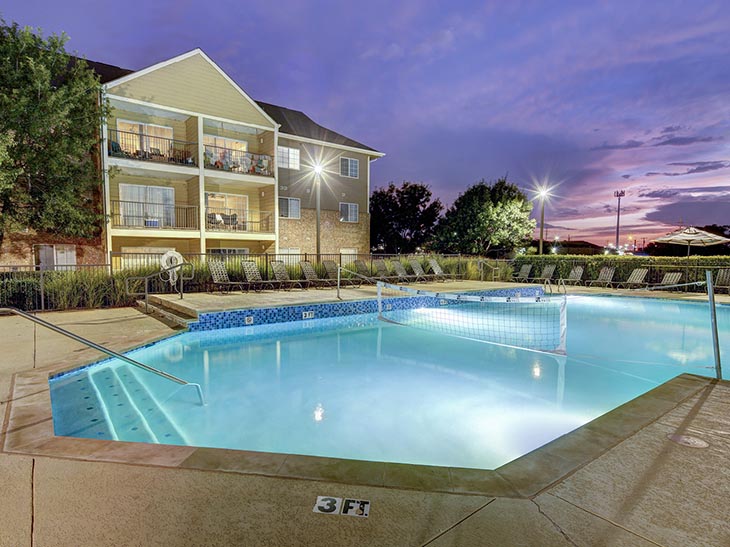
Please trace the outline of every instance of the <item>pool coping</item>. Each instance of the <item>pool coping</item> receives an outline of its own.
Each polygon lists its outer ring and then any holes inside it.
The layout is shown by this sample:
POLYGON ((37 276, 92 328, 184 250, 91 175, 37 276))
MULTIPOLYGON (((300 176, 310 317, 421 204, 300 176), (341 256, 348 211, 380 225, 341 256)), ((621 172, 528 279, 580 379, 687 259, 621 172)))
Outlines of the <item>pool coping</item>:
POLYGON ((531 498, 578 470, 675 408, 710 384, 719 383, 715 379, 684 373, 574 430, 494 470, 472 469, 369 461, 225 449, 90 439, 56 436, 54 432, 48 379, 57 371, 37 370, 13 374, 11 393, 0 432, 0 452, 100 462, 109 462, 244 474, 434 492, 516 498, 531 498))

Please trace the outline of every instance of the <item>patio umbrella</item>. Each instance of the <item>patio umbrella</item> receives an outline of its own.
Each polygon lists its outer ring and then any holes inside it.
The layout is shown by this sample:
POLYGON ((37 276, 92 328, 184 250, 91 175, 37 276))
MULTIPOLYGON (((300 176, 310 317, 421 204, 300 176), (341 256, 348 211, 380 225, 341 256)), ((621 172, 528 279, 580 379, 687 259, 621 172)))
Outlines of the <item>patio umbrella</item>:
POLYGON ((679 229, 664 236, 662 236, 654 240, 655 242, 682 245, 687 245, 687 256, 689 256, 691 246, 708 246, 726 243, 730 242, 730 239, 692 227, 679 229))

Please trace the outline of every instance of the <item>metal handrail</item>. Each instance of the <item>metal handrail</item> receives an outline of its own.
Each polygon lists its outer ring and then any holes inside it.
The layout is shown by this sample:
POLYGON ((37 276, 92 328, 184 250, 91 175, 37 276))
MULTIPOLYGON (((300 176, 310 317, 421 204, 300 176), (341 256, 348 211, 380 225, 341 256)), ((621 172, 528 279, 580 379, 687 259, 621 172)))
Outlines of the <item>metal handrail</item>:
POLYGON ((125 290, 127 295, 132 296, 144 296, 145 308, 145 313, 148 313, 149 280, 157 276, 161 278, 164 273, 168 273, 174 270, 180 269, 181 271, 178 277, 179 284, 177 291, 181 299, 183 299, 184 290, 182 282, 194 279, 195 268, 193 263, 184 262, 161 270, 157 272, 143 276, 135 276, 125 278, 125 290), (139 292, 133 293, 130 289, 130 281, 140 281, 144 281, 144 292, 139 292), (182 268, 188 265, 191 269, 190 277, 186 277, 182 272, 182 268))
POLYGON ((192 383, 150 366, 142 363, 115 351, 107 348, 75 334, 44 320, 15 308, 9 307, 4 308, 0 308, 0 315, 7 314, 13 314, 22 317, 49 329, 108 355, 123 361, 134 366, 153 373, 163 378, 185 386, 191 386, 195 387, 199 397, 201 405, 205 407, 205 402, 201 386, 197 383, 192 383))

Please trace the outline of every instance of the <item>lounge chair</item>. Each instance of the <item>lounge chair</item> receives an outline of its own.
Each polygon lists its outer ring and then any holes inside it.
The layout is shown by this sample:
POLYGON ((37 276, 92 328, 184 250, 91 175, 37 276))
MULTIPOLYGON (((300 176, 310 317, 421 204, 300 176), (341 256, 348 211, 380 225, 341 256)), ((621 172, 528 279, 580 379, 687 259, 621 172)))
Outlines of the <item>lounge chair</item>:
POLYGON ((243 272, 250 287, 251 287, 256 291, 260 291, 268 288, 272 290, 279 288, 281 285, 276 281, 269 281, 263 279, 256 263, 252 261, 242 261, 243 272))
POLYGON ((441 279, 445 281, 448 280, 454 280, 457 276, 445 273, 435 258, 428 259, 428 263, 432 272, 437 280, 441 279))
POLYGON ((400 283, 407 283, 417 281, 425 281, 426 279, 419 276, 415 274, 409 274, 404 266, 398 259, 390 261, 397 277, 397 281, 400 283))
POLYGON ((582 279, 584 268, 582 265, 577 265, 572 268, 567 278, 562 278, 558 279, 558 284, 569 285, 578 285, 582 284, 582 279))
POLYGON ((422 266, 418 259, 413 258, 408 260, 415 275, 425 280, 433 280, 440 281, 436 276, 432 274, 428 274, 424 271, 422 266))
POLYGON ((655 287, 670 286, 677 285, 681 280, 682 276, 682 272, 666 272, 663 276, 660 282, 651 286, 655 287))
POLYGON ((368 282, 372 283, 376 282, 370 270, 363 260, 359 259, 355 259, 353 263, 354 263, 356 269, 356 273, 363 278, 368 280, 368 282))
MULTIPOLYGON (((328 279, 336 280, 337 282, 339 266, 332 260, 323 260, 322 262, 328 279)), ((340 286, 360 287, 362 283, 361 279, 357 277, 344 277, 340 272, 340 286)))
POLYGON ((546 264, 542 269, 540 276, 534 278, 535 281, 544 282, 552 280, 556 268, 556 264, 546 264))
POLYGON ((714 288, 717 289, 723 288, 728 289, 728 293, 730 294, 730 269, 720 269, 717 274, 714 284, 714 288))
POLYGON ((207 265, 213 280, 213 285, 217 287, 222 293, 224 289, 230 290, 236 287, 242 291, 248 291, 250 285, 246 282, 236 282, 230 280, 225 264, 221 260, 213 258, 208 258, 207 265))
POLYGON ((648 273, 648 268, 635 268, 632 272, 627 280, 616 285, 617 288, 636 288, 649 286, 645 279, 648 273))
POLYGON ((284 262, 280 260, 272 260, 270 263, 275 278, 282 288, 286 290, 293 288, 305 289, 309 287, 309 282, 305 280, 292 280, 289 275, 284 262))
POLYGON ((310 286, 314 286, 316 288, 327 288, 336 287, 337 283, 337 280, 327 279, 320 278, 316 272, 311 262, 304 260, 299 262, 306 280, 310 283, 310 286))
POLYGON ((372 261, 376 270, 378 279, 389 282, 396 281, 399 277, 391 275, 384 260, 382 259, 376 259, 372 261))
POLYGON ((612 287, 613 278, 615 273, 615 267, 610 267, 606 266, 600 270, 598 278, 587 282, 587 286, 600 285, 606 287, 612 287))
POLYGON ((520 269, 519 272, 513 273, 513 280, 519 282, 528 282, 529 278, 532 268, 532 264, 523 264, 520 269))

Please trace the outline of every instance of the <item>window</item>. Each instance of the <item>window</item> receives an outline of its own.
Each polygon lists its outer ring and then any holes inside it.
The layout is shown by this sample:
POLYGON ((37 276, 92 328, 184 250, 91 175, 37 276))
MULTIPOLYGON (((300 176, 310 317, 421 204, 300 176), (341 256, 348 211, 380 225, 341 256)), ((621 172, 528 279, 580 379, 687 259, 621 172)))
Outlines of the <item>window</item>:
POLYGON ((36 258, 36 265, 42 270, 75 270, 76 262, 76 249, 75 245, 63 245, 41 244, 34 247, 36 258))
POLYGON ((221 256, 240 255, 247 255, 250 253, 249 248, 215 248, 213 249, 208 249, 208 254, 213 255, 221 256))
POLYGON ((281 218, 300 219, 300 198, 292 198, 280 197, 279 200, 279 217, 281 218))
POLYGON ((167 153, 171 145, 170 139, 173 139, 173 131, 172 127, 122 120, 117 120, 117 125, 119 144, 120 148, 125 152, 129 154, 136 154, 139 150, 153 155, 159 155, 167 153))
POLYGON ((340 222, 346 222, 357 223, 359 214, 359 208, 358 204, 354 203, 346 203, 340 202, 340 222))
POLYGON ((292 247, 288 248, 284 248, 280 247, 278 254, 276 258, 282 261, 287 265, 292 267, 297 265, 299 260, 301 257, 301 249, 292 247))
POLYGON ((203 139, 204 145, 210 146, 241 152, 246 152, 249 144, 245 141, 210 135, 204 135, 203 139))
POLYGON ((282 146, 278 146, 277 155, 278 167, 299 170, 300 168, 300 153, 299 149, 286 147, 282 146))
POLYGON ((342 264, 349 264, 354 262, 358 257, 357 248, 340 248, 339 252, 341 256, 342 264))
POLYGON ((154 228, 175 227, 175 207, 174 188, 119 183, 120 206, 119 211, 121 216, 120 221, 121 226, 154 228))
POLYGON ((340 157, 340 175, 343 176, 353 178, 359 178, 359 160, 345 157, 340 157))
POLYGON ((122 269, 127 269, 151 266, 159 267, 160 256, 169 251, 175 251, 175 247, 129 247, 123 246, 121 249, 121 265, 122 269))

